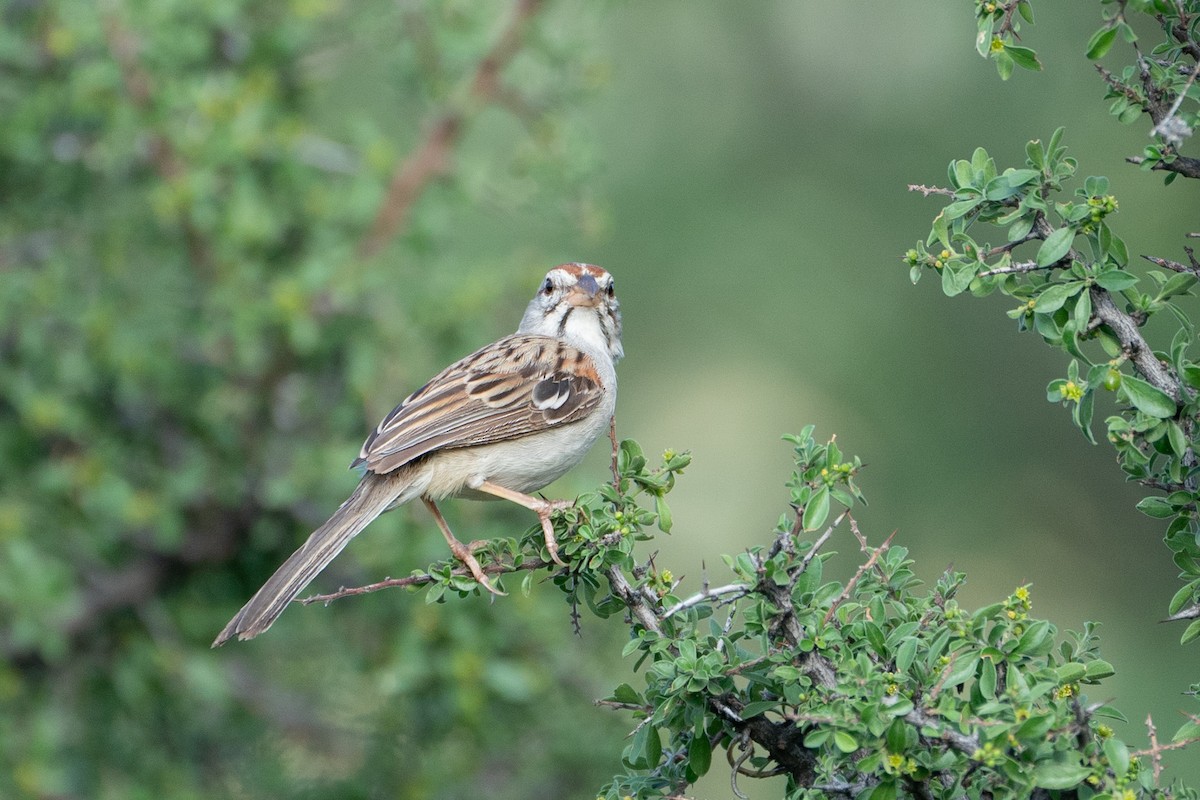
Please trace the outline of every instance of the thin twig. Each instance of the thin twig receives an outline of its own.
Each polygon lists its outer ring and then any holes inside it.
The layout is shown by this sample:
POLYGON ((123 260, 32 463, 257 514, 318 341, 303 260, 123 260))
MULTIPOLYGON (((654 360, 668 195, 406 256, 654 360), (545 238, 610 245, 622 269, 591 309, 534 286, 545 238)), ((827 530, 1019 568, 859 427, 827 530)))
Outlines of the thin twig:
POLYGON ((613 487, 619 491, 620 487, 620 475, 618 465, 619 444, 616 431, 615 414, 610 418, 609 435, 612 448, 611 453, 611 461, 610 465, 613 478, 613 487))
POLYGON ((967 735, 955 730, 952 725, 948 725, 930 716, 928 712, 920 708, 914 708, 914 710, 905 715, 904 719, 919 729, 923 727, 933 729, 938 737, 960 752, 969 755, 979 750, 980 742, 978 734, 967 735))
POLYGON ((859 568, 841 593, 830 606, 823 620, 826 624, 831 620, 836 610, 849 596, 855 586, 865 572, 873 567, 881 554, 887 550, 896 533, 894 530, 879 547, 872 550, 864 545, 864 552, 870 549, 870 556, 859 568))
POLYGON ((1052 269, 1056 267, 1059 263, 1044 266, 1040 266, 1034 261, 1012 263, 1002 267, 998 267, 978 273, 977 277, 981 278, 999 275, 1012 274, 1020 274, 1052 269))
POLYGON ((847 509, 840 514, 827 528, 823 534, 819 537, 801 561, 800 568, 796 574, 797 578, 807 570, 808 566, 816 557, 821 549, 831 536, 835 528, 839 526, 843 519, 849 515, 849 510, 847 509))
MULTIPOLYGON (((318 603, 328 604, 341 598, 366 594, 390 588, 419 587, 440 581, 443 578, 427 573, 420 573, 401 578, 387 578, 378 582, 351 588, 343 587, 332 593, 314 595, 297 600, 303 605, 318 603)), ((553 562, 537 558, 524 560, 520 565, 492 563, 480 567, 486 575, 497 575, 536 570, 555 566, 553 562)), ((471 577, 471 572, 464 566, 451 570, 451 576, 471 577)))
MULTIPOLYGON (((1176 155, 1171 161, 1157 160, 1150 169, 1153 171, 1170 171, 1191 178, 1200 178, 1200 159, 1176 155)), ((1145 163, 1146 159, 1140 156, 1132 156, 1125 159, 1127 163, 1138 165, 1145 163)))
POLYGON ((1161 622, 1173 622, 1200 618, 1200 604, 1196 604, 1185 608, 1174 614, 1160 621, 1161 622))
MULTIPOLYGON (((1146 722, 1152 747, 1146 749, 1134 751, 1129 755, 1137 757, 1151 756, 1153 764, 1156 784, 1159 780, 1162 769, 1162 761, 1161 754, 1168 751, 1180 749, 1200 742, 1200 737, 1194 737, 1166 744, 1158 744, 1156 729, 1150 716, 1148 714, 1146 722)), ((1189 715, 1193 722, 1200 721, 1197 717, 1189 715)))
POLYGON ((1195 266, 1191 266, 1170 260, 1146 255, 1142 255, 1142 258, 1160 267, 1177 272, 1200 277, 1200 269, 1195 266))
MULTIPOLYGON (((369 584, 351 588, 343 587, 335 592, 299 598, 295 601, 305 605, 320 603, 328 604, 341 598, 366 594, 390 588, 418 587, 428 585, 442 580, 441 575, 434 575, 426 572, 415 574, 401 578, 389 578, 369 584)), ((480 566, 485 575, 503 575, 555 567, 554 562, 538 558, 528 558, 519 565, 504 563, 491 563, 480 566)), ((599 538, 595 543, 602 547, 613 546, 624 536, 618 531, 599 538)), ((461 566, 451 570, 451 575, 457 577, 471 577, 471 572, 466 568, 461 566)))
POLYGON ((648 714, 653 712, 653 706, 648 705, 607 700, 601 699, 593 701, 595 706, 620 710, 624 710, 647 713, 648 714))
POLYGON ((751 592, 752 588, 743 584, 737 583, 714 588, 706 587, 696 594, 677 603, 660 616, 664 621, 679 612, 693 607, 707 600, 730 594, 736 594, 735 600, 751 592))
POLYGON ((921 184, 909 184, 907 187, 908 191, 922 193, 926 198, 932 194, 954 197, 955 193, 953 190, 945 188, 933 186, 928 186, 921 184))
POLYGON ((1146 723, 1151 744, 1150 752, 1152 759, 1155 784, 1159 786, 1162 768, 1162 757, 1160 747, 1157 738, 1157 731, 1150 714, 1147 714, 1146 723))

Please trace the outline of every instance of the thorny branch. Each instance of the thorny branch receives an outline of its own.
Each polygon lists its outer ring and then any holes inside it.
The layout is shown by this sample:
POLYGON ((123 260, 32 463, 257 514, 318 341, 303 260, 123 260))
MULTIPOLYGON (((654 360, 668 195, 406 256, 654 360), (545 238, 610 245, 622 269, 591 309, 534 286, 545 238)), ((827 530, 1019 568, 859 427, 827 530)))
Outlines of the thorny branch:
MULTIPOLYGON (((1200 179, 1200 159, 1176 155, 1171 161, 1158 160, 1149 168, 1153 171, 1167 171, 1177 173, 1185 177, 1200 179)), ((1145 164, 1146 158, 1139 156, 1125 158, 1127 162, 1136 165, 1145 164)))

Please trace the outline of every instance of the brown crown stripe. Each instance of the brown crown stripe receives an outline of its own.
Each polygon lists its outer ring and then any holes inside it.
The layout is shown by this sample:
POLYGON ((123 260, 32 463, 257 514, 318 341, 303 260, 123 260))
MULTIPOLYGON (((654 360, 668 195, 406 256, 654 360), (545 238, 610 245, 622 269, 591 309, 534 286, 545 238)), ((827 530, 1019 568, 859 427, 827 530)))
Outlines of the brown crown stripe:
POLYGON ((588 274, 597 279, 608 275, 607 271, 599 266, 585 263, 576 262, 572 263, 561 264, 553 269, 565 271, 577 279, 584 274, 588 274))

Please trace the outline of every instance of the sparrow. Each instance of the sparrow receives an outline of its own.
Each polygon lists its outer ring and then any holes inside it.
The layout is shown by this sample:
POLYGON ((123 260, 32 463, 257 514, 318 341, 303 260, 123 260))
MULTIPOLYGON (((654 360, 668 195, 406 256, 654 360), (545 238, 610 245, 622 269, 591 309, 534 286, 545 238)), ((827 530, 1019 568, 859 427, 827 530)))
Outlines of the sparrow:
POLYGON ((531 496, 578 464, 609 425, 615 410, 617 386, 615 364, 623 355, 620 312, 611 274, 596 265, 569 262, 551 269, 528 305, 516 332, 478 350, 443 370, 393 409, 369 435, 351 466, 364 469, 360 483, 339 508, 285 561, 215 638, 214 648, 233 638, 250 639, 266 631, 300 592, 378 515, 419 498, 432 514, 453 555, 467 567, 476 581, 498 595, 469 548, 454 536, 436 504, 445 498, 506 499, 537 513, 548 552, 556 563, 562 564, 550 517, 565 504, 531 496))

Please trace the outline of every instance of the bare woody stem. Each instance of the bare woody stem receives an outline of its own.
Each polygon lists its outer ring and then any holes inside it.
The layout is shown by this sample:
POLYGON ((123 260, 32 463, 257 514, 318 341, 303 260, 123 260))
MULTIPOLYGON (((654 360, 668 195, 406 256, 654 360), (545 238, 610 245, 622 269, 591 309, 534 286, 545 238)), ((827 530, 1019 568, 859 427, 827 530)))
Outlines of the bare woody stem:
POLYGON ((449 171, 453 151, 468 124, 481 108, 492 103, 508 101, 500 81, 500 74, 521 48, 528 25, 543 4, 543 0, 516 0, 510 20, 481 59, 462 89, 426 124, 424 137, 398 166, 392 176, 384 198, 369 229, 357 247, 358 257, 365 259, 375 256, 401 232, 415 203, 430 182, 449 171))

